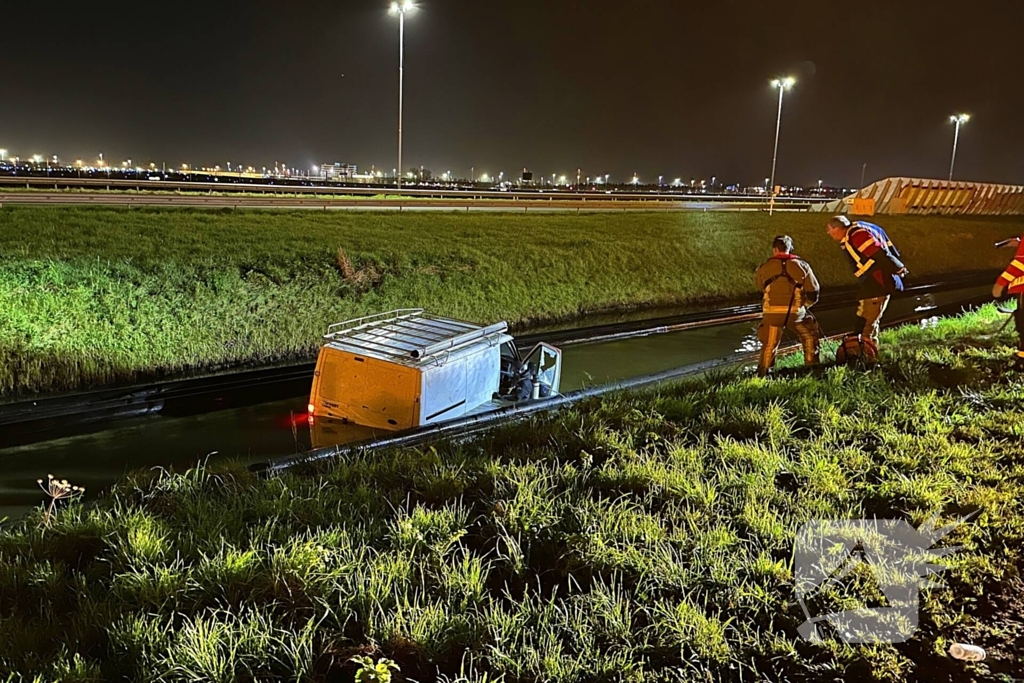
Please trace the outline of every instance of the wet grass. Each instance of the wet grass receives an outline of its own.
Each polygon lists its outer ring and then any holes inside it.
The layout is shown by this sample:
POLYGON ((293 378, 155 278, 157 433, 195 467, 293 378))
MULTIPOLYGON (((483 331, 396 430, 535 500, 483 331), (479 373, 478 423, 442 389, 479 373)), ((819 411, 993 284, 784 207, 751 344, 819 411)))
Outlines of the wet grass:
MULTIPOLYGON (((592 401, 554 415, 498 430, 475 442, 345 457, 338 462, 264 480, 240 469, 148 473, 127 479, 97 505, 64 507, 44 530, 41 511, 0 532, 0 670, 59 681, 144 680, 352 680, 352 656, 387 657, 401 665, 400 676, 418 680, 509 681, 926 681, 1007 680, 1021 658, 1021 543, 1024 536, 1024 376, 1009 371, 1010 335, 995 337, 999 316, 989 310, 926 329, 905 328, 889 335, 884 362, 871 372, 835 367, 820 377, 799 374, 772 380, 729 376, 592 401), (947 542, 964 547, 948 561, 947 586, 926 591, 919 634, 908 644, 849 646, 832 639, 812 645, 795 632, 805 616, 793 602, 791 554, 794 534, 802 523, 817 518, 897 517, 918 524, 937 512, 942 522, 975 513, 947 542), (952 661, 944 653, 950 641, 978 643, 990 651, 983 666, 952 661)), ((846 605, 878 594, 867 581, 826 590, 823 605, 846 605)))
MULTIPOLYGON (((794 235, 800 254, 811 260, 825 286, 849 285, 853 280, 843 257, 822 230, 824 215, 699 213, 589 215, 427 214, 235 211, 83 208, 6 208, 0 216, 0 397, 161 378, 164 374, 306 358, 314 352, 328 323, 402 307, 425 307, 432 312, 480 322, 507 319, 512 325, 571 318, 587 312, 753 296, 752 272, 765 257, 772 235, 784 231, 794 235)), ((1006 257, 990 247, 992 241, 1023 230, 1020 220, 920 218, 904 217, 885 221, 917 277, 1002 267, 1006 257)))

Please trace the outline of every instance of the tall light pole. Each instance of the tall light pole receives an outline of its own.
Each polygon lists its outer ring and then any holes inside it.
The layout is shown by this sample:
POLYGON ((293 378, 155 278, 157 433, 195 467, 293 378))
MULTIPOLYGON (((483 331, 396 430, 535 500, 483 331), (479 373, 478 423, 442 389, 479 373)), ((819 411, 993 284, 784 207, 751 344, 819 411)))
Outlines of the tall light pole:
POLYGON ((404 78, 404 24, 406 14, 416 9, 416 5, 411 0, 402 0, 391 3, 390 14, 399 16, 399 106, 398 129, 398 171, 396 175, 396 187, 401 190, 402 159, 403 100, 404 78))
POLYGON ((791 89, 795 84, 796 80, 792 77, 786 77, 773 80, 771 85, 779 90, 779 98, 777 124, 773 156, 772 169, 770 179, 770 184, 768 189, 770 197, 769 210, 770 216, 773 212, 774 202, 775 175, 776 171, 778 149, 781 125, 781 119, 784 93, 787 89, 791 89))
POLYGON ((969 114, 950 115, 950 122, 955 124, 955 131, 949 176, 949 180, 952 182, 958 142, 959 131, 962 124, 966 124, 970 119, 969 114))

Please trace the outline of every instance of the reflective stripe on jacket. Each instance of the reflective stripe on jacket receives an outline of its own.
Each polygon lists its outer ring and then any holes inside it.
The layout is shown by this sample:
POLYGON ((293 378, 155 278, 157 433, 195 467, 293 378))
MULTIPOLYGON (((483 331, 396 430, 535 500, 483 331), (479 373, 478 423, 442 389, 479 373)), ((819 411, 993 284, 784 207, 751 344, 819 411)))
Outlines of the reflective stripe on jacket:
POLYGON ((902 280, 896 273, 903 269, 903 263, 897 258, 898 252, 882 229, 872 224, 864 223, 854 223, 848 230, 841 243, 841 247, 850 258, 853 265, 854 274, 861 282, 860 298, 869 298, 903 290, 902 280))
POLYGON ((898 250, 883 228, 875 224, 864 221, 855 221, 852 226, 863 228, 871 232, 876 239, 893 255, 899 258, 900 254, 898 250))
POLYGON ((791 314, 793 320, 798 320, 804 314, 806 306, 813 305, 817 300, 820 286, 809 264, 795 255, 778 255, 769 259, 757 269, 755 276, 755 282, 763 294, 762 310, 764 314, 791 314))
POLYGON ((1008 294, 1024 294, 1024 236, 1022 236, 1022 240, 1014 259, 999 277, 996 283, 1007 288, 1008 294))

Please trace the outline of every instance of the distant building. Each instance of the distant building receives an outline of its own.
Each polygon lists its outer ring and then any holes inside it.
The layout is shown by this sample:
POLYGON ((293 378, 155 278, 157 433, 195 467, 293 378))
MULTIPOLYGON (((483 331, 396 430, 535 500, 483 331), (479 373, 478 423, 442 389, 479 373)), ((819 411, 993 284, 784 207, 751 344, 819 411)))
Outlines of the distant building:
POLYGON ((431 181, 433 178, 433 174, 431 170, 424 167, 423 165, 418 168, 414 168, 410 169, 410 175, 414 178, 420 181, 431 181))
POLYGON ((336 162, 333 164, 324 164, 320 165, 321 176, 327 180, 343 180, 350 179, 357 175, 358 171, 356 164, 344 164, 336 162))

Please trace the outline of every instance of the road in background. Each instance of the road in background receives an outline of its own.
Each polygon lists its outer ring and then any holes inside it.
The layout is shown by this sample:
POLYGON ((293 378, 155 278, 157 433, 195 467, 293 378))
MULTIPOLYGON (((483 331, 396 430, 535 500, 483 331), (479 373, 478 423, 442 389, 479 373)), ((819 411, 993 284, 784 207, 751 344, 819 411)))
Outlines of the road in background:
MULTIPOLYGON (((132 205, 236 206, 296 208, 309 203, 279 204, 280 201, 309 200, 315 209, 330 205, 340 208, 387 208, 391 206, 413 206, 425 200, 446 210, 478 206, 490 208, 510 206, 520 211, 520 204, 557 206, 559 210, 598 203, 600 208, 622 210, 622 205, 643 204, 646 211, 654 208, 685 209, 740 208, 767 209, 767 196, 755 194, 711 194, 666 188, 625 191, 616 190, 519 188, 503 190, 453 185, 421 185, 402 188, 399 194, 394 188, 373 185, 354 186, 277 182, 222 182, 208 179, 198 180, 172 176, 128 179, 79 178, 72 176, 0 176, 0 202, 9 204, 62 203, 108 203, 112 198, 145 197, 132 205), (251 202, 251 198, 260 196, 274 200, 273 205, 251 202), (435 203, 440 200, 456 201, 460 204, 440 207, 435 203), (385 203, 368 206, 365 202, 372 200, 385 203), (217 204, 214 200, 228 200, 226 204, 217 204)), ((775 205, 805 210, 812 204, 822 202, 825 198, 803 197, 777 197, 775 205)))
MULTIPOLYGON (((162 194, 141 192, 35 192, 0 192, 0 206, 99 206, 125 208, 168 207, 221 209, 284 209, 374 211, 445 211, 606 213, 684 211, 767 211, 765 201, 701 200, 672 201, 666 200, 553 199, 503 199, 359 198, 339 199, 320 197, 272 197, 253 195, 162 194)), ((810 203, 791 203, 781 207, 776 206, 776 211, 808 211, 810 203)))

